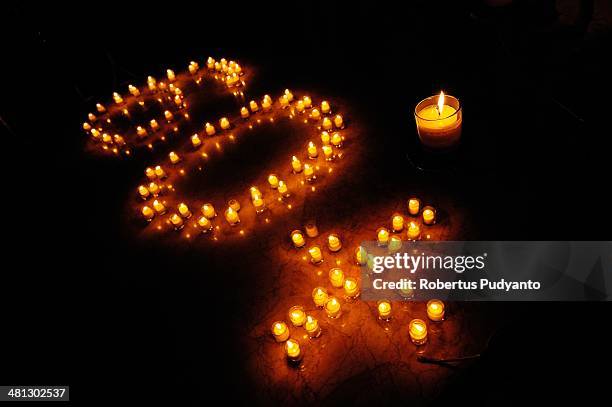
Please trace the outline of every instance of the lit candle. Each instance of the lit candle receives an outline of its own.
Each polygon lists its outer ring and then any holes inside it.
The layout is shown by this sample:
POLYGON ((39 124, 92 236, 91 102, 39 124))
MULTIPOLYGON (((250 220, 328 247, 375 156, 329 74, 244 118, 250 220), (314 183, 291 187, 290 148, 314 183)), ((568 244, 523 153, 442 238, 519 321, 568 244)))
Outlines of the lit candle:
POLYGON ((402 245, 402 241, 400 236, 396 235, 391 235, 389 241, 388 248, 389 252, 395 252, 399 250, 400 249, 402 245))
POLYGON ((153 131, 155 131, 159 129, 159 125, 157 121, 155 119, 151 119, 153 120, 150 120, 150 126, 153 131))
POLYGON ((306 323, 305 321, 304 327, 307 332, 308 333, 310 338, 313 339, 319 337, 321 333, 321 329, 318 323, 317 319, 309 315, 306 318, 306 323))
POLYGON ((314 159, 318 156, 318 152, 315 144, 311 141, 310 141, 307 148, 308 156, 310 159, 314 159))
POLYGON ((422 345, 426 343, 427 339, 427 328, 426 324, 423 320, 419 319, 412 319, 409 324, 409 328, 408 328, 411 341, 416 345, 422 345))
POLYGON ((191 141, 194 148, 196 148, 200 146, 202 142, 198 135, 199 134, 195 134, 191 137, 191 141))
POLYGON ((141 198, 145 200, 150 196, 150 191, 144 185, 140 185, 138 188, 138 192, 141 198))
POLYGON ((158 200, 154 200, 153 203, 153 207, 158 215, 163 215, 166 211, 165 205, 162 202, 158 200))
POLYGON ((209 123, 206 123, 205 126, 205 131, 208 136, 211 136, 215 134, 215 130, 214 126, 209 123))
POLYGON ((212 218, 216 217, 216 212, 212 204, 208 203, 207 203, 203 205, 201 209, 202 213, 205 217, 209 219, 214 219, 212 218))
POLYGON ((268 177, 268 182, 271 188, 276 189, 278 188, 279 184, 279 180, 276 174, 270 174, 268 177))
POLYGON ((253 113, 258 111, 259 109, 258 105, 257 104, 254 100, 251 100, 249 103, 249 105, 250 109, 253 113))
POLYGON ((202 229, 202 233, 206 233, 212 229, 212 224, 209 219, 204 216, 200 216, 197 222, 201 229, 202 229))
POLYGON ((323 260, 322 253, 319 247, 318 246, 314 246, 308 249, 308 250, 310 257, 310 262, 314 264, 318 264, 322 262, 323 260))
POLYGON ((283 109, 289 106, 289 101, 286 95, 282 95, 279 100, 280 102, 280 104, 283 109))
POLYGON ((178 215, 178 214, 175 213, 171 215, 170 220, 172 224, 176 230, 182 229, 184 227, 184 223, 183 218, 178 215))
POLYGON ((262 102, 262 107, 264 110, 268 110, 271 108, 272 104, 272 100, 269 95, 265 95, 262 102))
POLYGON ((299 100, 296 105, 296 109, 298 113, 303 113, 305 109, 305 106, 303 100, 299 100))
POLYGON ((304 165, 304 176, 307 181, 311 181, 315 179, 316 178, 314 174, 314 167, 311 165, 307 163, 305 164, 304 165))
POLYGON ((334 123, 337 128, 343 128, 344 126, 343 117, 340 115, 336 115, 334 118, 334 123))
POLYGON ((141 138, 148 136, 146 135, 148 134, 146 129, 140 126, 138 126, 137 129, 137 135, 141 138))
POLYGON ((350 277, 349 277, 345 279, 344 284, 344 291, 346 295, 349 299, 353 299, 359 296, 360 292, 359 291, 359 287, 357 282, 354 278, 350 277))
POLYGON ((155 214, 154 210, 148 206, 143 206, 142 210, 142 214, 145 219, 145 220, 150 221, 154 218, 155 214))
POLYGON ((392 314, 392 310, 391 303, 387 300, 380 300, 377 304, 378 315, 381 320, 383 320, 387 321, 391 319, 392 314))
POLYGON ((180 214, 182 217, 187 219, 191 217, 192 214, 188 207, 185 203, 180 203, 178 206, 178 210, 180 214))
POLYGON ((328 132, 327 131, 323 131, 322 133, 321 131, 321 141, 324 146, 330 144, 330 136, 328 132))
POLYGON ((335 297, 331 296, 328 300, 325 305, 325 310, 329 318, 338 318, 341 314, 341 305, 339 300, 335 297))
POLYGON ((277 343, 278 342, 284 342, 288 340, 289 339, 290 331, 285 322, 279 321, 275 321, 272 325, 271 331, 273 336, 277 343))
POLYGON ((315 120, 319 120, 321 116, 320 111, 318 109, 314 108, 311 112, 310 117, 315 120))
POLYGON ((155 173, 157 176, 157 177, 161 179, 166 177, 166 174, 162 167, 158 165, 158 166, 155 167, 155 173))
POLYGON ((129 85, 128 87, 130 94, 131 94, 135 97, 136 97, 140 96, 140 92, 139 89, 132 85, 129 85))
POLYGON ((179 161, 180 163, 180 157, 173 151, 169 153, 169 158, 172 164, 177 164, 179 161))
POLYGON ((305 225, 305 228, 307 236, 313 238, 318 236, 319 232, 318 233, 318 228, 315 223, 310 222, 305 225))
POLYGON ((89 120, 93 122, 96 120, 96 116, 92 113, 88 113, 88 120, 89 120))
POLYGON ((296 173, 300 173, 302 170, 302 164, 300 160, 295 156, 292 156, 292 164, 291 162, 293 172, 296 173))
POLYGON ((367 251, 365 247, 361 246, 360 246, 355 249, 355 260, 358 265, 365 265, 367 262, 367 251))
POLYGON ((211 57, 208 57, 207 62, 207 68, 212 70, 213 69, 215 68, 215 64, 216 60, 211 57))
POLYGON ((330 104, 326 101, 322 101, 321 104, 321 111, 326 114, 329 113, 330 113, 331 109, 330 108, 330 104))
POLYGON ((149 182, 148 188, 149 192, 155 196, 156 196, 159 194, 160 190, 160 188, 157 183, 153 182, 151 182, 150 184, 149 182))
POLYGON ((193 75, 194 74, 199 70, 199 65, 197 62, 193 61, 191 61, 188 67, 189 72, 193 75))
POLYGON ((336 288, 340 288, 343 287, 344 283, 345 277, 343 270, 339 268, 332 268, 329 272, 329 279, 332 286, 336 288))
POLYGON ((256 211, 256 213, 260 213, 264 211, 265 209, 265 204, 262 195, 257 194, 253 196, 252 201, 254 207, 256 211))
POLYGON ((305 244, 305 240, 301 231, 299 230, 295 230, 291 232, 291 239, 293 243, 293 244, 296 248, 300 248, 304 246, 305 244))
POLYGON ((288 317, 291 322, 294 326, 298 327, 303 325, 306 319, 306 315, 302 306, 294 306, 289 309, 288 313, 288 317))
POLYGON ((408 200, 408 210, 410 215, 415 216, 419 213, 421 204, 419 199, 413 197, 408 200))
POLYGON ((284 181, 280 180, 278 184, 278 188, 277 189, 279 193, 280 194, 285 197, 288 197, 289 195, 288 187, 284 181))
POLYGON ((287 357, 287 359, 291 362, 298 362, 302 359, 302 355, 300 347, 299 342, 293 339, 288 339, 285 343, 285 350, 287 357))
POLYGON ((117 104, 121 104, 123 103, 123 99, 119 93, 115 92, 114 91, 113 96, 114 102, 117 104))
POLYGON ((326 303, 328 299, 328 294, 326 290, 322 287, 315 287, 312 292, 312 295, 313 301, 317 307, 323 307, 326 303))
POLYGON ((86 131, 88 131, 92 129, 91 125, 87 122, 84 122, 82 128, 86 131))
POLYGON ((327 118, 329 117, 324 117, 322 123, 322 128, 327 131, 332 129, 333 124, 332 123, 331 119, 327 118))
POLYGON ((148 76, 147 80, 147 84, 150 91, 155 91, 156 89, 156 80, 152 76, 148 76))
POLYGON ((304 96, 303 99, 303 103, 305 108, 310 108, 312 105, 312 101, 310 97, 308 96, 304 96))
POLYGON ((336 147, 341 147, 343 142, 343 138, 340 133, 336 132, 334 133, 333 134, 331 140, 332 145, 336 147))
POLYGON ((333 151, 332 147, 328 145, 325 145, 321 147, 326 161, 331 161, 333 158, 333 151))
POLYGON ((236 224, 240 223, 240 219, 237 211, 230 207, 229 206, 225 212, 225 218, 230 225, 233 226, 238 225, 236 224))
POLYGON ((439 96, 433 96, 423 100, 417 104, 414 113, 419 137, 424 146, 431 149, 446 149, 454 146, 459 142, 461 134, 462 118, 462 110, 458 99, 452 96, 445 95, 442 91, 439 96))
POLYGON ((166 110, 164 113, 164 116, 167 121, 172 121, 173 119, 173 115, 170 111, 166 110))
POLYGON ((414 222, 410 222, 409 224, 407 233, 408 239, 413 240, 417 240, 420 236, 420 228, 418 224, 414 222))
POLYGON ((169 81, 170 82, 171 82, 175 81, 176 77, 174 71, 170 69, 167 69, 167 77, 169 81))
POLYGON ((439 300, 433 299, 427 302, 427 315, 430 320, 435 321, 443 321, 445 314, 445 306, 443 302, 439 300))
POLYGON ((427 206, 423 208, 422 216, 423 222, 426 225, 433 225, 436 221, 436 211, 433 207, 429 206, 427 206))
POLYGON ((220 127, 224 130, 226 130, 230 128, 230 124, 229 120, 225 117, 224 117, 220 119, 220 127))
POLYGON ((145 171, 145 173, 146 177, 150 180, 155 180, 157 177, 153 168, 149 167, 147 167, 145 171))
POLYGON ((106 108, 102 105, 99 103, 97 103, 96 106, 97 111, 101 113, 105 112, 106 110, 106 108))
POLYGON ((293 101, 294 96, 293 95, 291 91, 289 89, 285 89, 284 93, 287 98, 289 102, 293 101))
POLYGON ((389 241, 389 233, 387 229, 385 228, 379 228, 377 231, 377 242, 379 246, 387 246, 389 241))
POLYGON ((404 217, 397 213, 393 215, 392 220, 392 229, 394 232, 398 232, 403 230, 404 226, 404 217))
POLYGON ((240 203, 236 200, 235 199, 231 199, 228 203, 228 206, 237 212, 240 211, 241 207, 240 203))
POLYGON ((342 248, 342 244, 338 235, 336 234, 330 234, 328 237, 328 246, 329 250, 333 252, 337 252, 342 248))
POLYGON ((250 114, 247 108, 246 107, 242 107, 240 111, 241 115, 241 117, 245 119, 249 117, 250 114))

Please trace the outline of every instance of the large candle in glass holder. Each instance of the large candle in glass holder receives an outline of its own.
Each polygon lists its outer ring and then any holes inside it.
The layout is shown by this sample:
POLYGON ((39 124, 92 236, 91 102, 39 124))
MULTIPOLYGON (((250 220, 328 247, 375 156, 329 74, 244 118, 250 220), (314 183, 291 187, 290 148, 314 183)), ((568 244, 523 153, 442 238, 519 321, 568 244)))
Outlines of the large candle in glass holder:
POLYGON ((456 145, 460 141, 462 122, 462 109, 459 100, 452 96, 446 95, 442 91, 440 95, 428 97, 417 104, 414 113, 419 137, 423 145, 428 149, 437 150, 447 149, 456 145))

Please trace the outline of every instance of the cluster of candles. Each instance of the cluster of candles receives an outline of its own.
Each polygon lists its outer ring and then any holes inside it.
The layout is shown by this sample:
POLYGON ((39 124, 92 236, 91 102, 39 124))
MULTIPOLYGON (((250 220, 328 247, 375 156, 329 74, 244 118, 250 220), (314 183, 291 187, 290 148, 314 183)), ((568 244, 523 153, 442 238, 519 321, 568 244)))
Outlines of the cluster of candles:
POLYGON ((405 229, 408 240, 419 240, 421 237, 421 226, 415 218, 420 218, 423 225, 430 226, 436 224, 436 211, 434 207, 430 206, 422 207, 421 202, 418 198, 413 197, 407 200, 407 207, 409 216, 408 220, 400 213, 393 214, 391 221, 391 228, 382 227, 377 230, 377 243, 381 246, 388 246, 392 249, 399 249, 402 240, 400 234, 405 229))

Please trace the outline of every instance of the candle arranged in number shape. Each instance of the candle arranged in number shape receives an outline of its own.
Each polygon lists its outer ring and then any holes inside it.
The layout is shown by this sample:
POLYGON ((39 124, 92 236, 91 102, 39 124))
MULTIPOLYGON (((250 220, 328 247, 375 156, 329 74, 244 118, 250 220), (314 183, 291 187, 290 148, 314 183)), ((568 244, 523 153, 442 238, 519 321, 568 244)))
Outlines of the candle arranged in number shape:
POLYGON ((439 96, 432 96, 423 100, 417 104, 414 113, 419 137, 422 143, 426 148, 439 150, 451 148, 459 142, 461 134, 462 120, 462 109, 458 99, 454 97, 441 92, 439 96))

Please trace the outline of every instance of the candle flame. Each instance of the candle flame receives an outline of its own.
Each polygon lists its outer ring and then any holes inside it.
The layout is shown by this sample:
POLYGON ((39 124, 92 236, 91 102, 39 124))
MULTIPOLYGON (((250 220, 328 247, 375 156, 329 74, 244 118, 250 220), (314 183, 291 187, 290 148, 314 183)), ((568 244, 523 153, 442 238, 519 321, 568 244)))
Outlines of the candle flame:
POLYGON ((445 96, 442 90, 439 96, 437 105, 438 107, 438 114, 441 115, 443 110, 445 97, 445 96))

